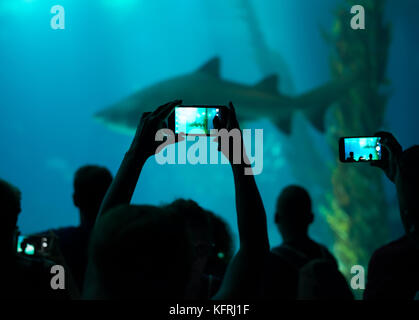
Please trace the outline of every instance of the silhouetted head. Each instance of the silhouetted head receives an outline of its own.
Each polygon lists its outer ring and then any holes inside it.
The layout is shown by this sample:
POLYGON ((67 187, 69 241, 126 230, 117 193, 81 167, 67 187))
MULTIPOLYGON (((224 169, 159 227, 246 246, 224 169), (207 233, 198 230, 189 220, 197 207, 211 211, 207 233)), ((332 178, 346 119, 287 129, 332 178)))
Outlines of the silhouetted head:
POLYGON ((354 152, 351 151, 349 154, 350 156, 350 158, 354 158, 354 152))
POLYGON ((188 225, 191 236, 192 241, 199 251, 201 253, 202 250, 207 251, 209 247, 213 245, 211 218, 212 220, 213 213, 202 208, 193 200, 178 199, 168 205, 164 205, 163 209, 168 209, 174 211, 183 216, 188 225))
POLYGON ((308 227, 313 221, 314 217, 312 211, 311 200, 307 191, 301 187, 292 185, 285 188, 278 197, 275 217, 275 221, 283 238, 286 239, 291 239, 307 236, 308 232, 308 227))
POLYGON ((230 230, 228 226, 223 219, 219 217, 212 212, 204 209, 192 200, 179 199, 166 206, 182 214, 183 214, 187 222, 191 236, 195 249, 195 258, 205 258, 207 265, 205 269, 206 273, 221 272, 231 258, 233 254, 233 242, 230 230))
POLYGON ((223 277, 228 264, 233 256, 234 252, 233 237, 232 239, 231 231, 227 223, 220 217, 214 214, 213 213, 211 220, 212 237, 213 245, 213 249, 207 263, 206 273, 218 276, 223 277))
POLYGON ((419 202, 418 198, 419 194, 419 146, 414 146, 404 151, 400 157, 399 166, 399 173, 396 177, 395 181, 398 195, 401 216, 403 224, 407 232, 414 231, 419 232, 419 202))
POLYGON ((209 293, 204 280, 207 275, 214 275, 222 279, 227 266, 233 254, 232 240, 229 228, 223 220, 210 211, 204 209, 192 200, 179 199, 164 207, 165 210, 171 210, 184 217, 193 246, 193 255, 192 276, 190 280, 193 283, 201 283, 202 286, 193 285, 188 292, 188 298, 197 296, 201 292, 209 293))
POLYGON ((0 179, 0 209, 1 213, 0 232, 0 247, 4 248, 7 247, 11 247, 13 243, 18 216, 21 211, 21 192, 15 187, 4 180, 0 179))
POLYGON ((120 298, 171 299, 184 297, 190 274, 193 257, 193 247, 187 225, 182 215, 175 211, 152 206, 141 206, 123 205, 104 213, 97 222, 93 231, 89 251, 89 262, 91 266, 86 277, 85 292, 86 298, 120 298))
POLYGON ((99 166, 91 165, 80 167, 75 174, 74 181, 74 188, 73 199, 75 206, 80 209, 80 213, 81 223, 84 225, 93 225, 104 197, 112 181, 112 176, 108 169, 99 166))

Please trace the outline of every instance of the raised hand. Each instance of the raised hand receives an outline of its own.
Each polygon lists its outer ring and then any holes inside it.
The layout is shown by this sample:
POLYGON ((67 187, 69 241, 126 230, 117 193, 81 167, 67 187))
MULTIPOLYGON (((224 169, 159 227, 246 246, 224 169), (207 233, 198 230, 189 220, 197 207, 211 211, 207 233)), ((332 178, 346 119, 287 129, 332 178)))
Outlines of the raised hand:
MULTIPOLYGON (((167 128, 167 124, 166 120, 176 106, 181 104, 183 100, 175 100, 158 107, 154 112, 144 112, 136 131, 135 137, 132 143, 130 151, 133 151, 136 155, 140 154, 147 158, 153 155, 156 151, 161 142, 156 140, 156 133, 161 129, 167 128)), ((172 137, 169 131, 167 131, 168 139, 171 140, 169 144, 175 142, 174 133, 172 137)))
POLYGON ((220 109, 220 117, 215 117, 213 123, 215 129, 219 130, 219 134, 213 141, 218 143, 218 151, 221 151, 228 160, 233 164, 248 164, 247 156, 244 151, 242 135, 233 104, 230 101, 229 107, 220 109), (230 136, 233 137, 233 142, 229 141, 230 136))
POLYGON ((383 132, 376 132, 375 136, 381 137, 380 142, 382 146, 382 161, 376 163, 371 161, 371 165, 381 168, 385 173, 388 178, 394 183, 396 177, 398 173, 399 159, 402 152, 402 148, 396 139, 391 133, 382 131, 383 132))
POLYGON ((229 102, 229 106, 226 108, 221 108, 220 111, 220 117, 215 117, 213 123, 215 128, 219 130, 223 129, 227 129, 229 131, 233 129, 240 129, 235 110, 234 106, 232 102, 229 102))

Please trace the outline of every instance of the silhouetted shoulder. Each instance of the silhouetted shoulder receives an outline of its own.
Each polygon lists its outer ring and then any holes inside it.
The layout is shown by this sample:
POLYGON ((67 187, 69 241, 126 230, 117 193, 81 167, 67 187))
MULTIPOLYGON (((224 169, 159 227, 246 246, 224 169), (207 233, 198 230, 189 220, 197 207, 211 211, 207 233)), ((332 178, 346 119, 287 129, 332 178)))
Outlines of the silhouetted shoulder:
POLYGON ((271 252, 276 255, 284 257, 292 257, 294 261, 301 261, 302 264, 314 259, 326 259, 332 261, 337 267, 337 262, 335 258, 326 247, 310 239, 302 243, 291 243, 283 244, 279 246, 273 248, 271 252))
POLYGON ((297 298, 297 291, 298 271, 292 262, 289 261, 280 246, 272 248, 268 256, 268 263, 265 270, 262 286, 262 297, 266 299, 271 299, 294 300, 297 298))
MULTIPOLYGON (((393 241, 386 245, 376 250, 372 256, 370 262, 370 267, 374 267, 378 263, 384 263, 389 268, 393 268, 398 265, 402 265, 404 263, 411 262, 409 263, 419 264, 419 250, 407 236, 403 236, 403 237, 397 240, 393 241)), ((409 269, 409 266, 405 266, 409 269)))
POLYGON ((64 234, 76 232, 81 228, 72 226, 70 227, 64 227, 52 230, 58 237, 60 234, 64 234))
POLYGON ((329 251, 329 249, 324 246, 320 244, 316 243, 319 246, 323 253, 323 257, 324 257, 329 260, 333 262, 336 266, 338 269, 338 264, 336 259, 333 254, 329 251))
POLYGON ((50 272, 51 268, 54 264, 53 262, 47 259, 36 257, 29 257, 21 255, 16 257, 13 270, 10 276, 11 284, 10 282, 11 297, 15 298, 30 299, 65 299, 67 294, 51 289, 50 282, 52 276, 50 272))
POLYGON ((65 227, 61 228, 52 230, 54 233, 58 238, 61 244, 66 244, 68 241, 71 246, 71 243, 81 241, 88 241, 84 238, 87 238, 90 234, 90 230, 87 229, 82 227, 65 227))
POLYGON ((384 299, 388 298, 401 299, 413 299, 417 291, 419 291, 419 275, 416 270, 419 270, 419 249, 415 247, 414 243, 406 236, 403 237, 380 248, 374 252, 369 263, 367 284, 364 296, 365 299, 384 299))
MULTIPOLYGON (((37 275, 38 278, 48 275, 46 276, 50 279, 50 271, 51 267, 55 264, 53 261, 46 259, 34 256, 35 257, 30 257, 22 255, 16 256, 16 270, 21 273, 25 272, 27 275, 32 274, 31 276, 37 275)), ((49 280, 48 283, 49 286, 49 280)))

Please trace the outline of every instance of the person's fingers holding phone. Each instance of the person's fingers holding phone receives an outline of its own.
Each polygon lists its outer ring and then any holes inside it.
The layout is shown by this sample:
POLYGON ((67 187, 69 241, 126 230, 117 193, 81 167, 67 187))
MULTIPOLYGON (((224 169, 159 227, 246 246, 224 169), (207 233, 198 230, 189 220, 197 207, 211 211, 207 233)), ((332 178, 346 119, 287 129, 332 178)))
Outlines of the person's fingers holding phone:
POLYGON ((43 256, 57 263, 62 263, 64 259, 62 254, 61 249, 59 238, 52 230, 50 230, 47 235, 44 239, 42 243, 43 249, 41 252, 43 256))
POLYGON ((153 112, 144 112, 140 122, 141 127, 144 131, 143 127, 148 130, 154 131, 154 133, 160 129, 167 128, 167 118, 173 111, 176 106, 181 104, 183 100, 176 100, 165 104, 159 107, 153 112))
POLYGON ((213 122, 214 128, 218 130, 225 129, 229 131, 233 129, 240 129, 235 110, 233 105, 231 101, 228 107, 226 107, 220 108, 219 115, 215 116, 213 120, 213 122))
POLYGON ((228 160, 235 159, 231 157, 238 157, 242 160, 243 155, 242 152, 242 136, 241 132, 234 107, 232 102, 230 102, 228 107, 220 108, 219 116, 216 116, 213 121, 214 127, 219 131, 217 137, 213 141, 218 143, 218 151, 221 151, 228 160), (223 146, 222 144, 228 142, 228 148, 223 146), (234 155, 235 152, 238 155, 234 155))
POLYGON ((219 115, 219 116, 214 117, 213 123, 215 128, 218 130, 225 129, 229 131, 233 129, 240 129, 236 115, 235 109, 232 102, 229 102, 229 106, 227 107, 220 108, 219 115))
MULTIPOLYGON (((218 132, 223 129, 227 129, 227 124, 226 120, 228 117, 228 109, 226 108, 221 108, 218 114, 218 115, 215 116, 213 120, 213 124, 214 128, 218 130, 218 132)), ((221 151, 221 137, 222 136, 218 135, 212 140, 218 144, 218 151, 221 151)))
MULTIPOLYGON (((153 155, 156 151, 161 142, 156 141, 156 134, 160 133, 168 138, 168 145, 176 142, 174 138, 174 133, 167 129, 167 118, 177 105, 181 104, 183 100, 175 100, 158 107, 154 112, 144 112, 139 123, 132 146, 135 152, 140 152, 146 157, 153 155), (159 130, 164 129, 166 130, 159 131, 159 130)), ((163 141, 163 137, 158 140, 163 141)))
POLYGON ((168 120, 169 116, 173 113, 175 108, 181 104, 182 104, 182 100, 176 100, 166 104, 158 108, 155 112, 155 116, 159 123, 158 130, 164 129, 161 133, 167 137, 166 143, 164 144, 168 145, 172 144, 186 140, 186 134, 182 132, 176 135, 168 126, 168 120))
POLYGON ((177 135, 172 132, 168 125, 168 120, 169 116, 173 113, 176 107, 182 104, 182 100, 176 100, 174 101, 169 103, 163 106, 156 110, 156 116, 160 124, 159 130, 162 129, 168 129, 164 133, 168 138, 167 144, 172 144, 178 142, 180 142, 186 140, 186 134, 182 132, 181 132, 177 135))
POLYGON ((175 100, 175 101, 168 103, 160 107, 154 112, 153 113, 155 116, 159 121, 163 121, 167 119, 169 116, 174 110, 174 108, 182 103, 182 100, 175 100))
POLYGON ((381 161, 376 163, 371 161, 371 165, 381 168, 385 173, 388 178, 393 182, 394 182, 396 176, 398 171, 398 164, 399 158, 402 152, 402 147, 394 136, 388 132, 382 131, 376 133, 375 136, 380 137, 380 142, 382 149, 381 148, 382 157, 381 161))
POLYGON ((241 130, 240 129, 240 128, 237 118, 236 112, 234 106, 232 102, 229 102, 229 107, 230 111, 228 119, 228 130, 237 129, 241 130))
POLYGON ((399 157, 402 152, 402 147, 397 140, 391 133, 382 131, 375 134, 375 136, 381 137, 380 138, 380 142, 393 157, 399 157))

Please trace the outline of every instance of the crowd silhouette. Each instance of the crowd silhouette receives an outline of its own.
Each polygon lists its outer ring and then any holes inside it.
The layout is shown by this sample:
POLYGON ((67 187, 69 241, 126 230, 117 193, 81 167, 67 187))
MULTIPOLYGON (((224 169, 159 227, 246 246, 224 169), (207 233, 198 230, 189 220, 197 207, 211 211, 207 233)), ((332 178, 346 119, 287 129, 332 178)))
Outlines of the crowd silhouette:
MULTIPOLYGON (((235 201, 239 236, 238 251, 234 254, 232 237, 229 227, 219 214, 208 211, 192 200, 179 199, 171 203, 158 206, 131 204, 134 189, 141 188, 140 174, 148 158, 152 156, 160 143, 155 141, 156 131, 165 127, 166 119, 181 101, 177 100, 161 106, 154 111, 143 114, 130 147, 126 153, 114 178, 108 169, 94 165, 83 166, 75 173, 73 201, 79 212, 80 226, 48 230, 26 237, 20 245, 23 252, 17 252, 19 231, 17 227, 21 198, 20 190, 8 182, 0 179, 0 197, 2 220, 0 233, 3 258, 1 274, 3 287, 9 298, 74 299, 215 299, 324 300, 353 300, 354 296, 333 255, 327 248, 309 237, 309 228, 315 217, 310 196, 304 188, 294 185, 286 187, 278 197, 274 221, 283 239, 282 245, 272 247, 269 242, 265 209, 253 175, 245 174, 245 169, 251 170, 244 146, 240 163, 231 162, 235 191, 235 201), (58 264, 65 268, 66 290, 51 289, 51 267, 58 264), (24 254, 29 244, 36 250, 34 255, 24 254)), ((370 259, 364 299, 415 299, 419 291, 419 203, 416 198, 419 193, 419 145, 404 151, 391 133, 379 132, 385 161, 370 164, 381 168, 396 188, 405 236, 376 250, 370 259)), ((232 102, 220 116, 215 118, 214 127, 218 129, 240 129, 232 102)), ((228 160, 233 151, 219 147, 228 160)), ((163 185, 167 184, 163 177, 156 176, 163 185)))

